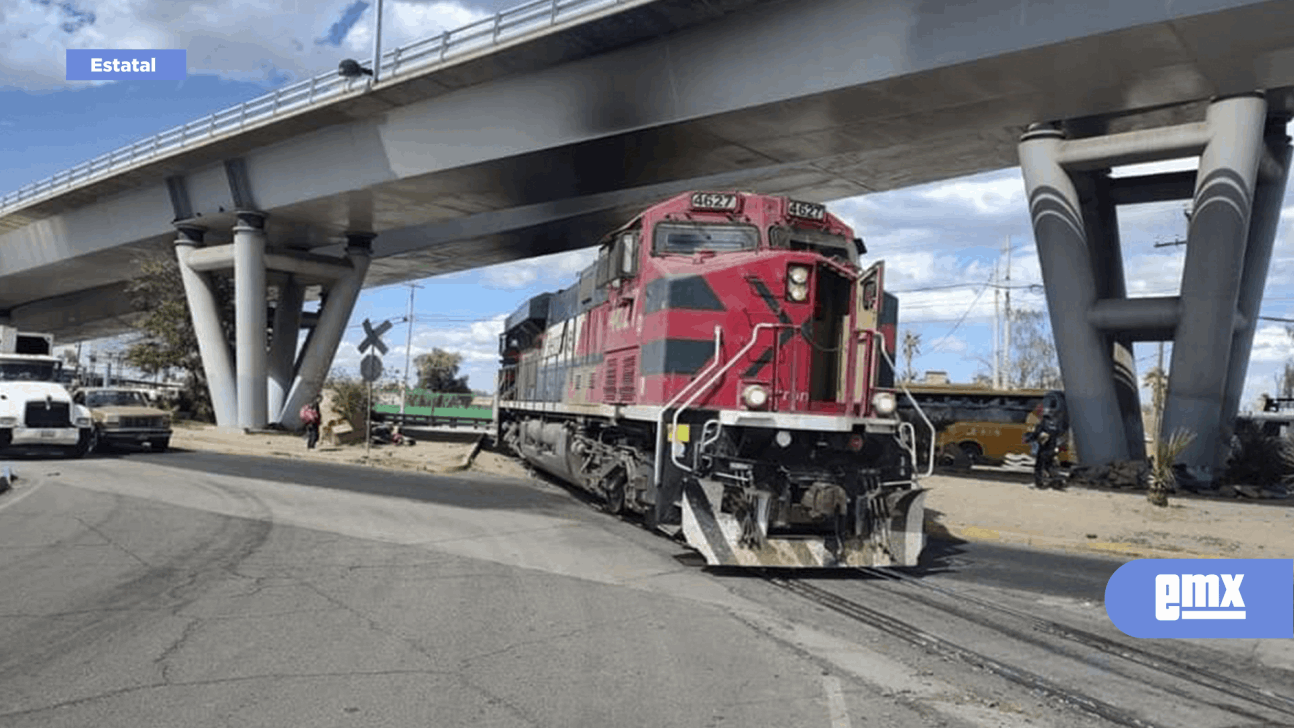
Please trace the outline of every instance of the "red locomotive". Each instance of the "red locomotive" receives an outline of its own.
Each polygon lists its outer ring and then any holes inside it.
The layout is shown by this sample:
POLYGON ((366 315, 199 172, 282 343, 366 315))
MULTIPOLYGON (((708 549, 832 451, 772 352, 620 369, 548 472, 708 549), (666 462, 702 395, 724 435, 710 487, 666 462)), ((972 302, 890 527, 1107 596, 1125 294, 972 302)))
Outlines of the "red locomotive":
POLYGON ((502 337, 496 418, 499 440, 535 466, 602 498, 611 513, 638 512, 647 526, 678 535, 714 565, 788 567, 915 565, 924 545, 922 489, 917 486, 915 428, 899 418, 892 386, 897 299, 883 292, 883 263, 861 269, 862 241, 820 204, 739 192, 693 192, 657 204, 605 238, 597 259, 571 288, 534 297, 508 319, 502 337))

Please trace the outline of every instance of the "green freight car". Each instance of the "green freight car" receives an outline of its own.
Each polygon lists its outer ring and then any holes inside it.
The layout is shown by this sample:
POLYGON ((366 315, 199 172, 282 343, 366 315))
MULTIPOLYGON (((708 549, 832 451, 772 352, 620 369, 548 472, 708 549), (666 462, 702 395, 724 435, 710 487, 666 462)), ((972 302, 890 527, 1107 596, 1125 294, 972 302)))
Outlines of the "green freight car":
POLYGON ((400 404, 374 404, 373 410, 377 419, 410 426, 488 426, 493 420, 493 406, 474 404, 476 398, 473 394, 450 393, 439 393, 418 389, 412 389, 407 392, 404 416, 400 414, 400 404))

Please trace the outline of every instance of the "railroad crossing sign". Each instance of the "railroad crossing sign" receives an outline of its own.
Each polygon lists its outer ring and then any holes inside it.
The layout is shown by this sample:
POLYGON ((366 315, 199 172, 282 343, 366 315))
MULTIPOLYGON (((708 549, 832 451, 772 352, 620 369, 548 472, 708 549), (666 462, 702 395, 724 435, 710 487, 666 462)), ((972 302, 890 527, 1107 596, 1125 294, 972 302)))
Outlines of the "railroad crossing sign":
POLYGON ((382 375, 383 371, 383 367, 381 359, 377 356, 373 354, 368 354, 361 360, 360 369, 363 380, 370 383, 379 379, 382 375))
POLYGON ((392 328, 393 324, 389 320, 384 322, 374 329, 368 319, 364 319, 363 326, 366 337, 358 346, 359 352, 364 353, 370 346, 374 348, 382 354, 388 353, 388 348, 381 340, 381 335, 392 328))

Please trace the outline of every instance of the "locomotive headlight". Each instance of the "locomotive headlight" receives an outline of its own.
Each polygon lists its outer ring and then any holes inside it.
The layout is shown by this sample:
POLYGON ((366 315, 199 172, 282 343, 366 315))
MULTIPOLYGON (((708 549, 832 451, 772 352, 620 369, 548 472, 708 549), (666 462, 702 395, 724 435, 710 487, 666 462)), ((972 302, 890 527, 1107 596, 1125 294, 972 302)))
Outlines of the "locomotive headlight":
POLYGON ((897 406, 897 402, 893 393, 887 392, 876 392, 872 399, 872 403, 877 413, 883 416, 887 416, 894 413, 897 406))
POLYGON ((18 421, 16 417, 0 417, 0 427, 13 427, 17 425, 18 421))
POLYGON ((779 430, 775 435, 775 441, 778 446, 782 448, 788 447, 791 443, 793 438, 790 432, 785 430, 779 430))
POLYGON ((793 301, 800 302, 805 301, 808 296, 808 282, 810 271, 809 267, 801 265, 789 265, 787 271, 787 298, 793 301))
POLYGON ((749 385, 743 391, 742 398, 747 407, 754 409, 763 407, 768 402, 768 393, 766 389, 759 385, 749 385))
POLYGON ((85 428, 91 426, 91 422, 90 418, 81 417, 76 419, 75 426, 79 428, 85 428))

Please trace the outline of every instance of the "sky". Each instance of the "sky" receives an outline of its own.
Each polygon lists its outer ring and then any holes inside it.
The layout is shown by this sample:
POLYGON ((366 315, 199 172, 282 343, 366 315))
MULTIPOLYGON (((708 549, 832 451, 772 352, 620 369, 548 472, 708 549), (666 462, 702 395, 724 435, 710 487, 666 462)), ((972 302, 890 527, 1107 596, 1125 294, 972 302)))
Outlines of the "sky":
MULTIPOLYGON (((278 87, 335 68, 340 58, 371 58, 373 6, 361 0, 271 0, 183 2, 168 0, 0 0, 0 195, 150 135, 254 98, 278 87), (65 82, 65 50, 69 48, 186 48, 189 76, 183 81, 65 82)), ((938 370, 963 383, 991 369, 996 294, 1005 294, 1006 246, 1010 245, 1010 306, 1045 311, 1039 267, 1018 167, 917 187, 835 201, 827 205, 868 242, 868 261, 885 260, 887 288, 900 296, 899 331, 919 333, 923 345, 912 366, 919 372, 938 370), (996 268, 1000 287, 991 286, 996 268)), ((462 370, 475 390, 492 391, 502 319, 535 294, 566 287, 594 255, 587 249, 422 280, 415 290, 411 356, 439 347, 463 354, 462 370)), ((1120 232, 1130 295, 1174 295, 1178 289, 1186 249, 1171 242, 1185 237, 1184 201, 1119 208, 1120 232)), ((453 29, 517 4, 515 0, 448 2, 386 0, 382 44, 386 48, 453 29)), ((1286 197, 1261 316, 1294 319, 1294 188, 1286 197)), ((333 366, 352 373, 358 370, 361 321, 404 320, 409 301, 408 286, 388 286, 363 292, 333 366)), ((1274 389, 1275 375, 1294 352, 1282 322, 1260 321, 1242 406, 1274 389)), ((403 374, 409 328, 400 323, 383 337, 391 350, 383 359, 391 377, 403 374)), ((1137 344, 1135 352, 1140 376, 1156 363, 1157 344, 1137 344)), ((1192 168, 1193 160, 1158 164, 1141 171, 1192 168)), ((84 352, 120 349, 120 340, 90 344, 84 352)))

